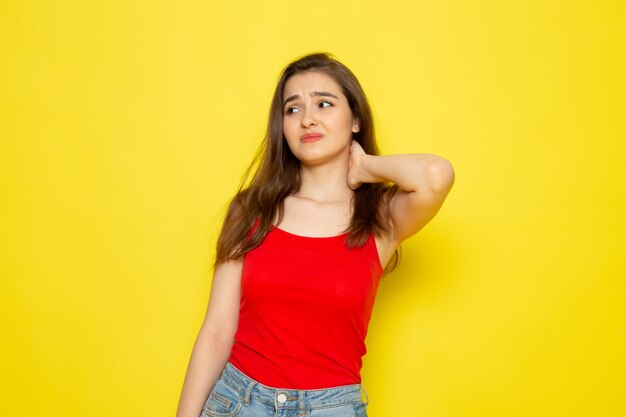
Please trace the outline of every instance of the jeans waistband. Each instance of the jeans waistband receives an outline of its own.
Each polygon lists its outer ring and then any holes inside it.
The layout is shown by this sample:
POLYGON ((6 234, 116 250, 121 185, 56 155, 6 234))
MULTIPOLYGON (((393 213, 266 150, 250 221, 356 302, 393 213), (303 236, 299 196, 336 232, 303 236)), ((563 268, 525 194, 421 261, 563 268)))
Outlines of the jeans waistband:
POLYGON ((221 379, 227 384, 242 394, 244 404, 249 404, 250 398, 269 404, 274 404, 275 408, 294 409, 309 409, 328 406, 352 403, 363 403, 367 405, 369 401, 367 394, 362 384, 355 384, 319 389, 311 389, 305 390, 271 387, 262 384, 244 374, 228 361, 221 375, 221 379), (362 396, 361 391, 365 394, 365 402, 362 396))

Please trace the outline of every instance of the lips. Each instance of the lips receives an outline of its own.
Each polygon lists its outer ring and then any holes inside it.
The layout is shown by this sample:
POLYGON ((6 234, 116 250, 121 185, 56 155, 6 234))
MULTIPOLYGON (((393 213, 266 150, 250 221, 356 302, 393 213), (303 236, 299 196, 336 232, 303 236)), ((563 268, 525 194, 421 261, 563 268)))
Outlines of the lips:
POLYGON ((301 142, 305 143, 308 142, 313 142, 318 140, 322 138, 323 135, 318 133, 308 133, 301 136, 301 142))

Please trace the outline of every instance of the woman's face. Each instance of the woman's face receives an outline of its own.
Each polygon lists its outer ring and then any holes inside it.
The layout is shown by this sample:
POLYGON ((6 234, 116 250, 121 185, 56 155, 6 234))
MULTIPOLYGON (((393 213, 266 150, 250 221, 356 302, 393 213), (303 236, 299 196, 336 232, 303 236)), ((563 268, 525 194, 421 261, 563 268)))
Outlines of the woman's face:
POLYGON ((348 158, 350 145, 352 140, 352 134, 359 131, 359 127, 339 84, 331 77, 322 72, 313 72, 298 73, 288 79, 285 85, 283 93, 283 133, 292 152, 304 165, 316 165, 327 162, 336 158, 348 158))

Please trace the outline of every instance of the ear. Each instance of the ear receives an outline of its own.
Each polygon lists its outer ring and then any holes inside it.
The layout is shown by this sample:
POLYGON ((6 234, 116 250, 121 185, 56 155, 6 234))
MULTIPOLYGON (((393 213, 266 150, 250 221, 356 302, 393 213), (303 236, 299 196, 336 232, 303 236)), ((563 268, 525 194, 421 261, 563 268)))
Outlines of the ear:
POLYGON ((353 118, 353 121, 352 132, 355 133, 359 132, 360 128, 358 119, 357 118, 353 118))

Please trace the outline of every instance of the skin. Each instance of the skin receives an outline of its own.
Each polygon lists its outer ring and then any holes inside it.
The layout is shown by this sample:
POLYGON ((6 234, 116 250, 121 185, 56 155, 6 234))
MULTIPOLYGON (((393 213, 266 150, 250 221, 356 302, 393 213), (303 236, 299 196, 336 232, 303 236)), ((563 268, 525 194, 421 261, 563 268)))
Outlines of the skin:
POLYGON ((347 227, 351 216, 350 200, 353 192, 346 181, 353 133, 358 132, 359 126, 351 111, 347 99, 334 79, 321 72, 309 72, 292 76, 284 86, 283 101, 290 97, 297 96, 295 100, 287 102, 284 108, 283 132, 290 150, 301 162, 302 181, 300 191, 287 197, 284 202, 284 216, 278 227, 298 235, 319 237, 337 235, 347 227), (307 133, 320 133, 324 136, 319 141, 303 143, 300 137, 307 133), (332 96, 316 96, 319 92, 332 96))
POLYGON ((292 76, 284 86, 283 101, 294 96, 298 98, 285 104, 283 130, 288 146, 302 164, 302 185, 300 191, 285 199, 285 212, 280 227, 296 234, 308 236, 329 236, 338 234, 348 226, 351 216, 350 201, 353 191, 366 182, 394 182, 401 190, 389 201, 390 217, 388 221, 392 230, 391 234, 375 237, 382 266, 388 263, 400 243, 416 233, 432 219, 441 206, 454 181, 454 174, 451 164, 446 160, 433 154, 412 154, 381 156, 366 155, 360 145, 352 139, 352 134, 358 132, 359 127, 339 84, 331 77, 322 72, 308 72, 292 76), (302 143, 300 137, 306 133, 323 133, 322 139, 311 143, 302 143), (315 95, 320 92, 326 94, 322 96, 315 95))
POLYGON ((291 151, 300 161, 305 171, 310 171, 312 167, 333 162, 333 159, 347 160, 352 139, 352 133, 357 133, 359 129, 358 122, 353 116, 347 100, 339 84, 332 78, 324 73, 316 72, 309 72, 292 76, 285 85, 283 95, 284 99, 295 96, 299 96, 285 104, 283 111, 283 132, 291 151), (300 137, 306 133, 320 133, 324 135, 322 140, 309 143, 302 143, 300 137), (327 93, 333 96, 317 96, 313 94, 320 93, 327 93))
MULTIPOLYGON (((285 107, 283 133, 290 149, 301 162, 302 182, 300 191, 286 198, 284 204, 284 217, 277 226, 291 233, 306 236, 334 236, 345 230, 351 218, 350 200, 354 190, 364 183, 375 182, 393 182, 400 189, 388 203, 390 215, 388 220, 391 233, 375 238, 381 263, 385 267, 400 243, 421 230, 437 213, 454 183, 455 174, 451 164, 440 156, 421 153, 375 156, 367 155, 358 143, 352 140, 352 134, 359 131, 358 122, 353 116, 339 85, 329 76, 319 71, 294 75, 287 81, 283 94, 283 101, 295 95, 300 96, 285 107), (312 132, 324 134, 323 139, 310 143, 301 143, 300 136, 312 132), (336 97, 318 97, 315 92, 330 93, 336 97)), ((238 322, 242 265, 242 259, 217 265, 214 272, 207 311, 193 349, 177 410, 177 417, 197 417, 229 358, 238 322)))

